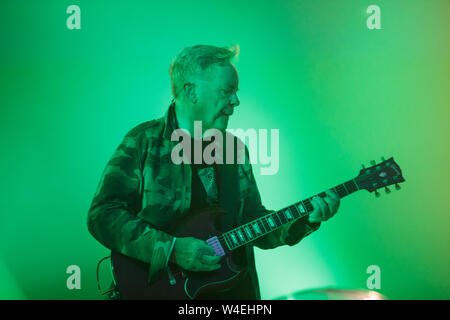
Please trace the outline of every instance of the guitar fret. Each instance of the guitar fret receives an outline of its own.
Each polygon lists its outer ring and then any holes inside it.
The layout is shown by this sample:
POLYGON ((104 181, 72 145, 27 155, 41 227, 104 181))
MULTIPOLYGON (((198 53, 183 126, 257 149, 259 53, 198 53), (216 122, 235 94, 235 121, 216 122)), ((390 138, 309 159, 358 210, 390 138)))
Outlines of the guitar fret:
POLYGON ((224 234, 226 235, 225 239, 228 239, 228 242, 230 242, 230 248, 234 248, 233 239, 231 239, 231 233, 230 231, 224 234))
POLYGON ((268 223, 268 222, 267 218, 264 218, 260 220, 261 223, 264 229, 265 234, 266 233, 271 231, 271 229, 268 223))
POLYGON ((284 214, 286 218, 288 221, 294 218, 291 213, 289 208, 288 207, 285 211, 284 209, 284 214))
POLYGON ((284 224, 288 221, 285 216, 283 211, 280 211, 276 213, 281 223, 280 222, 280 226, 284 224))
POLYGON ((228 237, 227 233, 224 233, 223 236, 223 238, 229 250, 230 249, 231 249, 230 243, 229 242, 227 238, 228 238, 228 237))
POLYGON ((355 179, 352 179, 352 181, 355 186, 356 190, 354 191, 359 190, 360 190, 360 188, 356 182, 355 179))
POLYGON ((237 233, 239 238, 244 242, 245 242, 245 237, 241 229, 239 229, 235 232, 237 233))
POLYGON ((286 214, 286 210, 283 210, 283 211, 279 213, 280 220, 282 221, 282 224, 284 224, 290 221, 287 216, 286 214))
POLYGON ((290 221, 287 216, 286 214, 286 210, 282 210, 284 211, 280 211, 278 214, 279 217, 281 222, 283 223, 281 224, 284 224, 290 221))
POLYGON ((270 228, 272 229, 276 227, 275 221, 274 220, 272 216, 268 216, 270 217, 267 217, 267 221, 270 228))
POLYGON ((346 195, 345 190, 343 186, 344 185, 339 185, 339 186, 335 188, 335 190, 339 196, 340 197, 344 197, 346 195))
POLYGON ((291 212, 293 215, 294 219, 296 219, 300 217, 301 215, 296 205, 294 205, 288 208, 291 208, 291 212))
POLYGON ((259 233, 263 233, 262 232, 258 224, 258 222, 255 222, 253 225, 253 229, 255 230, 255 234, 258 235, 259 233))
POLYGON ((296 206, 300 211, 302 217, 306 212, 305 208, 302 202, 298 202, 300 203, 296 206))
POLYGON ((260 228, 262 233, 267 233, 269 231, 264 224, 264 218, 260 218, 262 219, 258 219, 256 222, 260 228))
POLYGON ((343 186, 347 194, 349 194, 349 193, 344 183, 343 186))
POLYGON ((233 234, 233 232, 231 232, 230 235, 231 238, 235 244, 239 246, 240 244, 236 236, 236 235, 233 234))
POLYGON ((339 186, 335 186, 337 187, 334 187, 331 189, 339 195, 339 186))
POLYGON ((246 230, 248 237, 250 240, 253 238, 253 235, 251 234, 250 225, 246 225, 244 229, 246 230))
POLYGON ((354 192, 358 190, 358 188, 353 180, 351 180, 349 181, 344 184, 349 191, 349 194, 354 192))
POLYGON ((241 227, 241 231, 243 235, 245 240, 244 239, 245 243, 246 243, 250 241, 251 241, 251 239, 248 235, 245 229, 245 227, 241 227))
POLYGON ((310 199, 306 199, 308 200, 303 201, 304 204, 307 212, 313 211, 313 207, 310 201, 310 199))
POLYGON ((274 220, 276 224, 277 228, 278 227, 283 224, 278 214, 278 212, 276 212, 272 215, 274 216, 274 220))

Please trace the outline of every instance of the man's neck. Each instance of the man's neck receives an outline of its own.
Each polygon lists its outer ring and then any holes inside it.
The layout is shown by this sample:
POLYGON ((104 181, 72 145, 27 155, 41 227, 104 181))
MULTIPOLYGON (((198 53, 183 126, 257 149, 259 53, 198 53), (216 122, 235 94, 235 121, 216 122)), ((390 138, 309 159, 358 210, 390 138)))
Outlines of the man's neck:
POLYGON ((182 101, 176 101, 175 106, 175 115, 178 123, 178 127, 181 129, 187 130, 192 137, 194 133, 194 120, 193 115, 186 111, 187 110, 191 110, 188 108, 190 107, 183 104, 182 101))
MULTIPOLYGON (((180 101, 175 101, 175 114, 178 124, 178 128, 188 131, 190 136, 196 139, 202 139, 206 137, 211 135, 211 129, 208 133, 208 128, 204 126, 204 123, 201 123, 202 132, 195 132, 194 128, 194 121, 200 121, 195 119, 195 115, 190 111, 193 110, 193 105, 187 105, 180 101)), ((226 133, 223 129, 222 134, 226 133)))

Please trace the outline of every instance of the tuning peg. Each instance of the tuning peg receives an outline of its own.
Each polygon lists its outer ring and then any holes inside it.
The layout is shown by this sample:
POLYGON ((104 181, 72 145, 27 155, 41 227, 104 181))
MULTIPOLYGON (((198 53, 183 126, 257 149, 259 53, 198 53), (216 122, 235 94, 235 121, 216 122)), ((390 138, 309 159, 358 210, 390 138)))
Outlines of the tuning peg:
POLYGON ((381 156, 381 161, 385 161, 385 160, 384 156, 381 156))
POLYGON ((385 191, 387 195, 389 193, 392 191, 387 187, 385 187, 385 191))
POLYGON ((371 160, 370 163, 373 167, 376 163, 376 161, 375 160, 371 160))
POLYGON ((380 197, 380 193, 376 190, 375 191, 375 195, 376 197, 380 197))
POLYGON ((399 184, 397 183, 396 182, 395 187, 396 190, 400 190, 401 188, 399 184))
POLYGON ((361 164, 362 169, 365 169, 365 165, 363 164, 361 164))

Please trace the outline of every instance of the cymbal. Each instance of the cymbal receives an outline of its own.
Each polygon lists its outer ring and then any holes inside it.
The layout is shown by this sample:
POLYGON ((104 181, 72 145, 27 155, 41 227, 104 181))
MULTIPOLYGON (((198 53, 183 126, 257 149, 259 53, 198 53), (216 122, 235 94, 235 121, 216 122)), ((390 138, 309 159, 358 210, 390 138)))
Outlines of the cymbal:
POLYGON ((377 292, 372 290, 360 289, 344 289, 326 288, 324 289, 319 289, 298 291, 293 293, 275 298, 275 300, 387 300, 387 298, 381 294, 377 292))

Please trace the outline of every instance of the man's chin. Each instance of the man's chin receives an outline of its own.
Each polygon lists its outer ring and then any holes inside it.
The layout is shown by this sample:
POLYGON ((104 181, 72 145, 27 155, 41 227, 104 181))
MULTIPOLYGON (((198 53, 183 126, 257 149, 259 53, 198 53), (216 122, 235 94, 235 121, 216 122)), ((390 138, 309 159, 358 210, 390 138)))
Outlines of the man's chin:
POLYGON ((212 127, 213 128, 220 131, 225 131, 228 125, 228 118, 230 117, 223 117, 225 116, 218 118, 215 122, 212 127))

